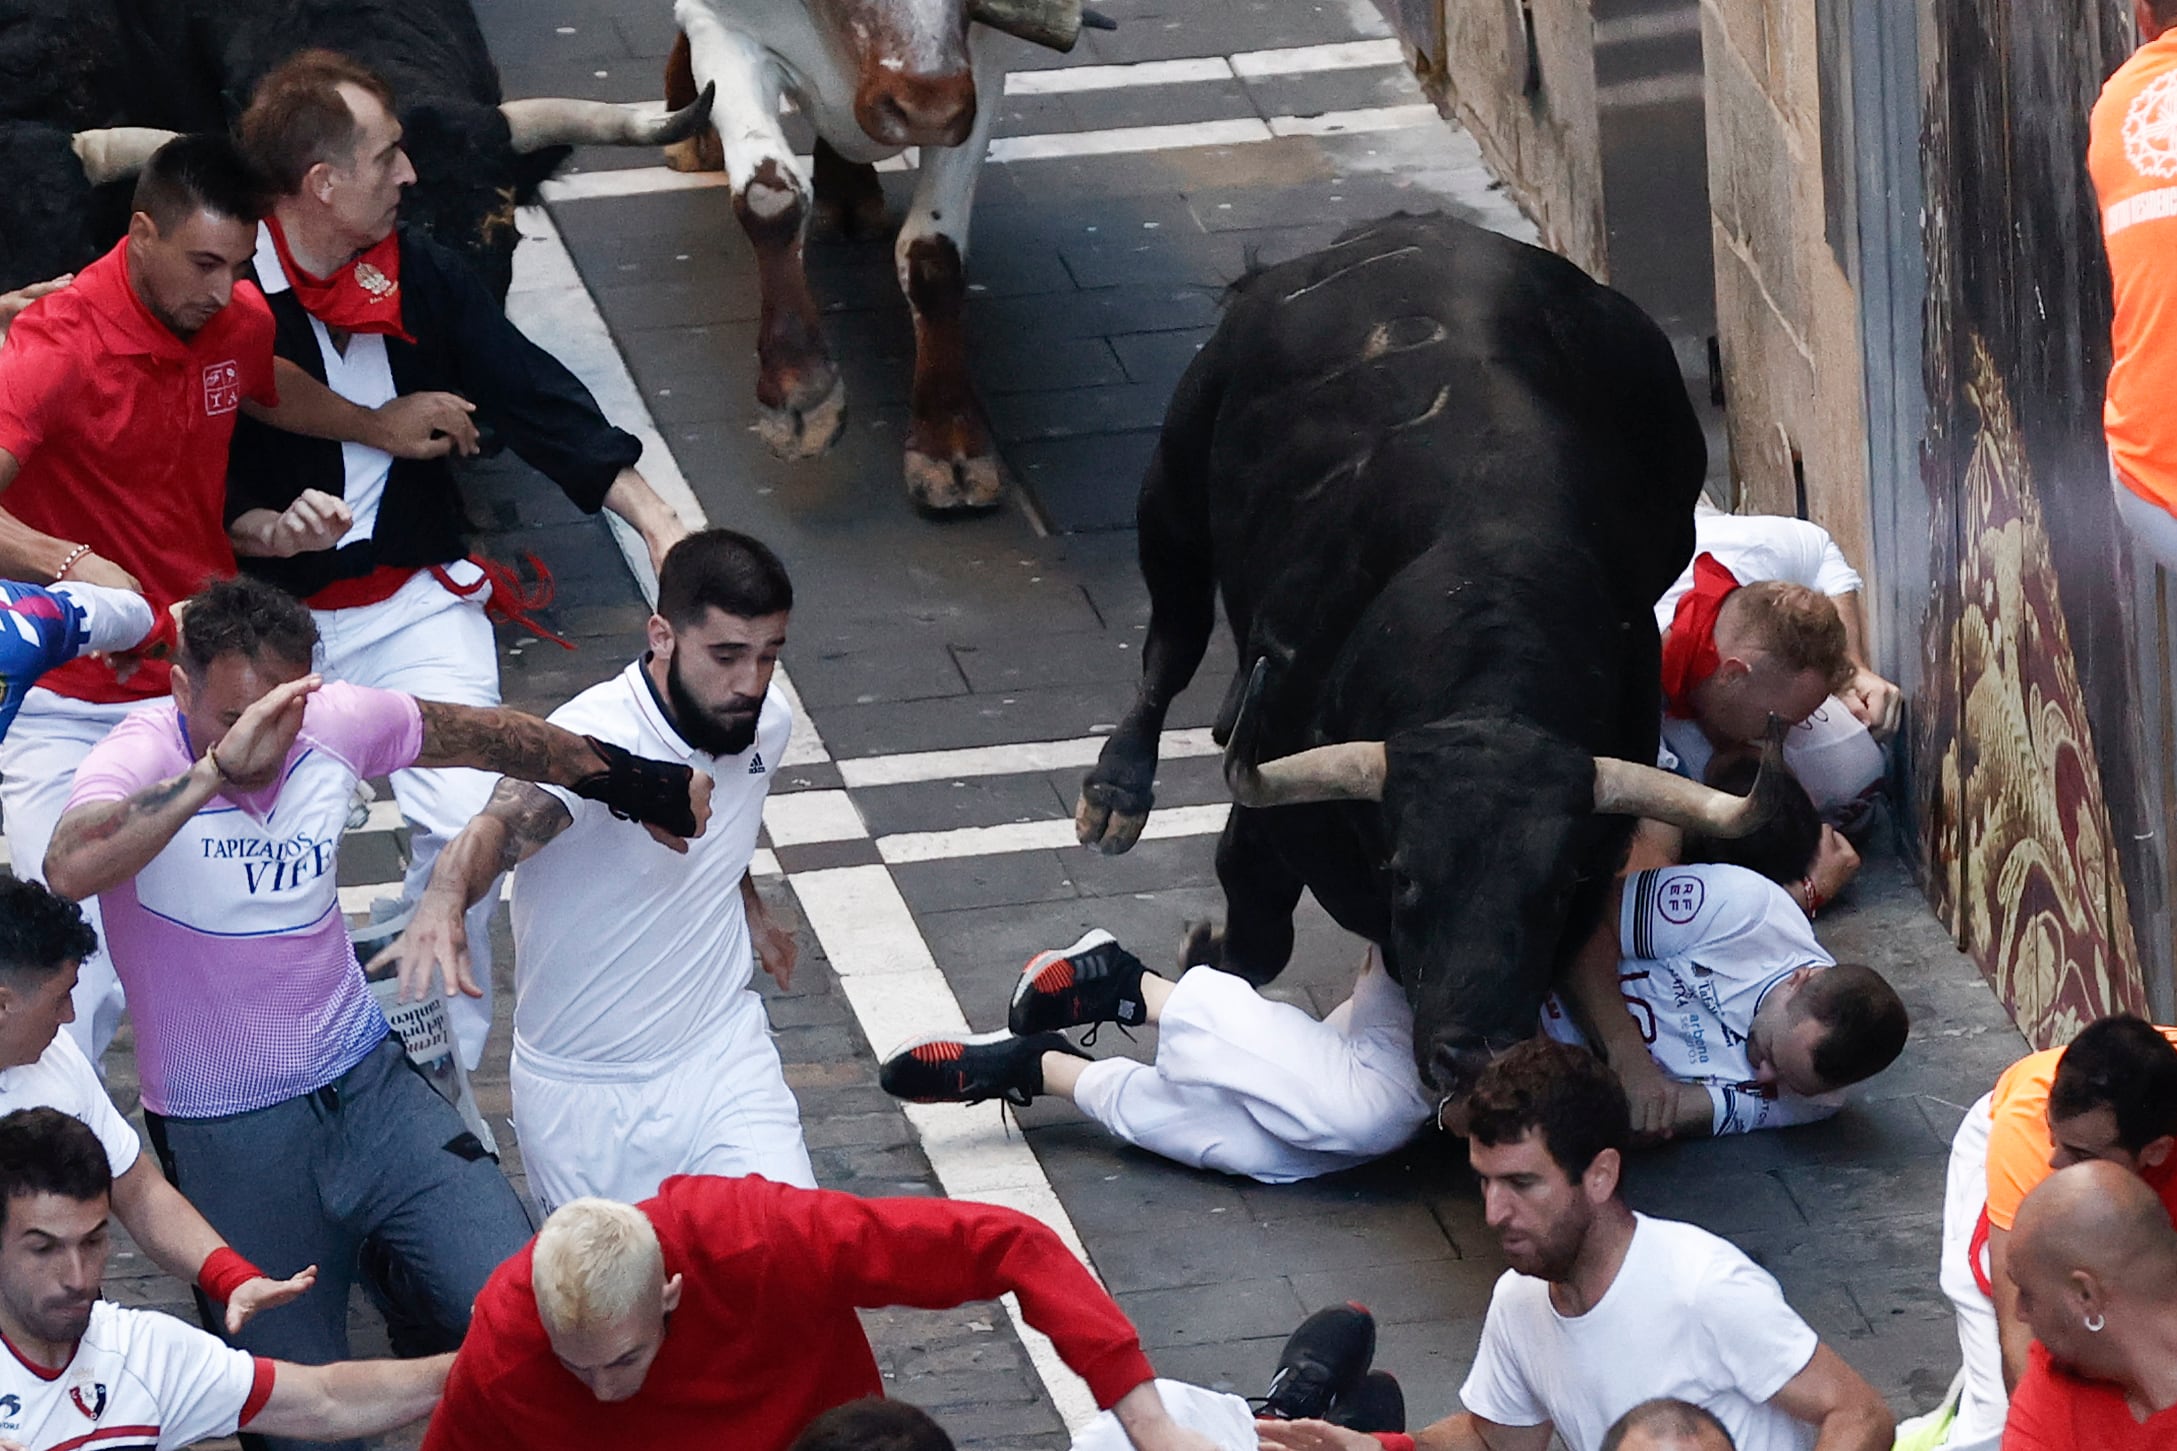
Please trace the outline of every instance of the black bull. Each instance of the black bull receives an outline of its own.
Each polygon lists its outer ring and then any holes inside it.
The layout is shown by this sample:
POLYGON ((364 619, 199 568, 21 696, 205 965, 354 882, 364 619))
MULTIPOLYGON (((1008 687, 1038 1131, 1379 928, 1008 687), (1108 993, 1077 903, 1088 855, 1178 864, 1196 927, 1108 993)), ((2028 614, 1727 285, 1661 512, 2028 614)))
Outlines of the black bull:
POLYGON ((1139 696, 1085 780, 1077 821, 1083 842, 1124 851, 1147 815, 1165 709, 1200 665, 1221 596, 1242 669, 1217 725, 1228 739, 1252 668, 1262 677, 1231 770, 1241 800, 1309 803, 1233 807, 1216 855, 1229 913, 1221 940, 1199 945, 1212 962, 1260 984, 1286 966, 1303 887, 1345 928, 1376 943, 1416 1007, 1416 1059, 1436 1092, 1459 1090, 1493 1051, 1532 1035, 1553 977, 1595 926, 1633 830, 1632 811, 1669 817, 1669 803, 1610 794, 1602 780, 1629 777, 1696 813, 1725 809, 1691 783, 1656 784, 1655 759, 1659 728, 1659 657, 1652 605, 1688 561, 1707 451, 1668 341, 1636 306, 1554 255, 1444 217, 1396 217, 1360 230, 1326 250, 1254 273, 1234 289, 1221 324, 1180 382, 1140 492, 1138 547, 1153 607, 1139 696))

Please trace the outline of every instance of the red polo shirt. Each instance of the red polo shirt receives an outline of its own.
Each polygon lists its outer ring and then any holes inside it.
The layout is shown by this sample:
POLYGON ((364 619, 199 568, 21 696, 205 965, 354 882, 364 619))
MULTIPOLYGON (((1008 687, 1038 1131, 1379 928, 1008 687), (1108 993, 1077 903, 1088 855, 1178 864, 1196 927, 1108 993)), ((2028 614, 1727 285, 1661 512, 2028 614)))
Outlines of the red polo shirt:
POLYGON ((931 1199, 872 1199, 786 1187, 762 1178, 671 1177, 640 1207, 658 1231, 667 1274, 685 1277, 661 1347, 634 1398, 603 1404, 557 1360, 539 1318, 532 1280, 532 1244, 501 1265, 478 1296, 469 1330, 424 1442, 424 1451, 597 1451, 601 1448, 671 1448, 675 1451, 784 1451, 810 1420, 836 1405, 883 1393, 883 1383, 855 1310, 891 1306, 945 1308, 1014 1291, 1030 1324, 1043 1331, 1104 1408, 1153 1375, 1129 1320, 1062 1241, 1045 1226, 1015 1211, 971 1202, 931 1199))
POLYGON ((2059 1367, 2038 1340, 2030 1348, 2029 1367, 2011 1398, 2002 1444, 2005 1451, 2166 1451, 2177 1443, 2177 1407, 2168 1408, 2142 1421, 2134 1417, 2124 1392, 2112 1384, 2084 1379, 2059 1367))
MULTIPOLYGON (((0 446, 22 465, 0 507, 40 532, 83 544, 136 576, 159 609, 237 570, 223 520, 229 442, 241 400, 275 405, 272 313, 253 282, 236 283, 231 303, 189 340, 181 340, 147 310, 128 281, 124 241, 79 274, 71 287, 40 300, 17 318, 0 353, 0 446)), ((85 658, 50 673, 39 683, 62 694, 89 701, 118 702, 160 697, 169 690, 166 664, 146 662, 124 685, 104 662, 85 658)))

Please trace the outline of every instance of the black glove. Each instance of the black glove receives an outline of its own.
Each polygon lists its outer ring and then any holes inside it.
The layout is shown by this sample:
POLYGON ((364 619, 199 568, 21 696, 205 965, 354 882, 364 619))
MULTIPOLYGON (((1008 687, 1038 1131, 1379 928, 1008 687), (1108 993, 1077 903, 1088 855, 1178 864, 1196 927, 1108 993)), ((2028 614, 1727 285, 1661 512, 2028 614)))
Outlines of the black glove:
POLYGON ((677 836, 693 839, 698 829, 688 792, 693 773, 687 764, 663 762, 638 756, 592 735, 584 738, 605 763, 605 769, 582 778, 569 787, 576 795, 603 803, 617 818, 655 825, 677 836))

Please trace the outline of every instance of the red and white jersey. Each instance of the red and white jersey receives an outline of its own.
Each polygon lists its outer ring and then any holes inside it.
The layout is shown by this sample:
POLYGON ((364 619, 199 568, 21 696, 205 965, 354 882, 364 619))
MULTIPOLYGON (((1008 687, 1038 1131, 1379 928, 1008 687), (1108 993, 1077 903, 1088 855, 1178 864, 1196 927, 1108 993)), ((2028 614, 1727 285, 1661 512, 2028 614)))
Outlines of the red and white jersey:
POLYGON ((162 1313, 123 1308, 102 1300, 93 1305, 89 1324, 68 1366, 52 1372, 27 1362, 11 1344, 0 1358, 0 1438, 31 1451, 160 1451, 234 1433, 260 1411, 274 1388, 274 1363, 228 1347, 215 1337, 162 1313))

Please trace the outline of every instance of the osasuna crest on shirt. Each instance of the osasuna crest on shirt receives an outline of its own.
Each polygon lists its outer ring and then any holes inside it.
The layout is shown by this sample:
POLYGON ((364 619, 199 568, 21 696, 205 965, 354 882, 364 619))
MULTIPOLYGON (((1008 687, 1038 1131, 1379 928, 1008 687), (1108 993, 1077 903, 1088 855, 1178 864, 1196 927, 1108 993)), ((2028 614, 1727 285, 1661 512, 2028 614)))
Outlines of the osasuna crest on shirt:
POLYGON ((0 1356, 0 1437, 35 1451, 163 1451, 230 1434, 262 1408, 273 1387, 273 1364, 228 1347, 211 1335, 161 1313, 122 1308, 101 1300, 92 1307, 90 1322, 71 1361, 57 1373, 25 1363, 19 1353, 0 1356))

